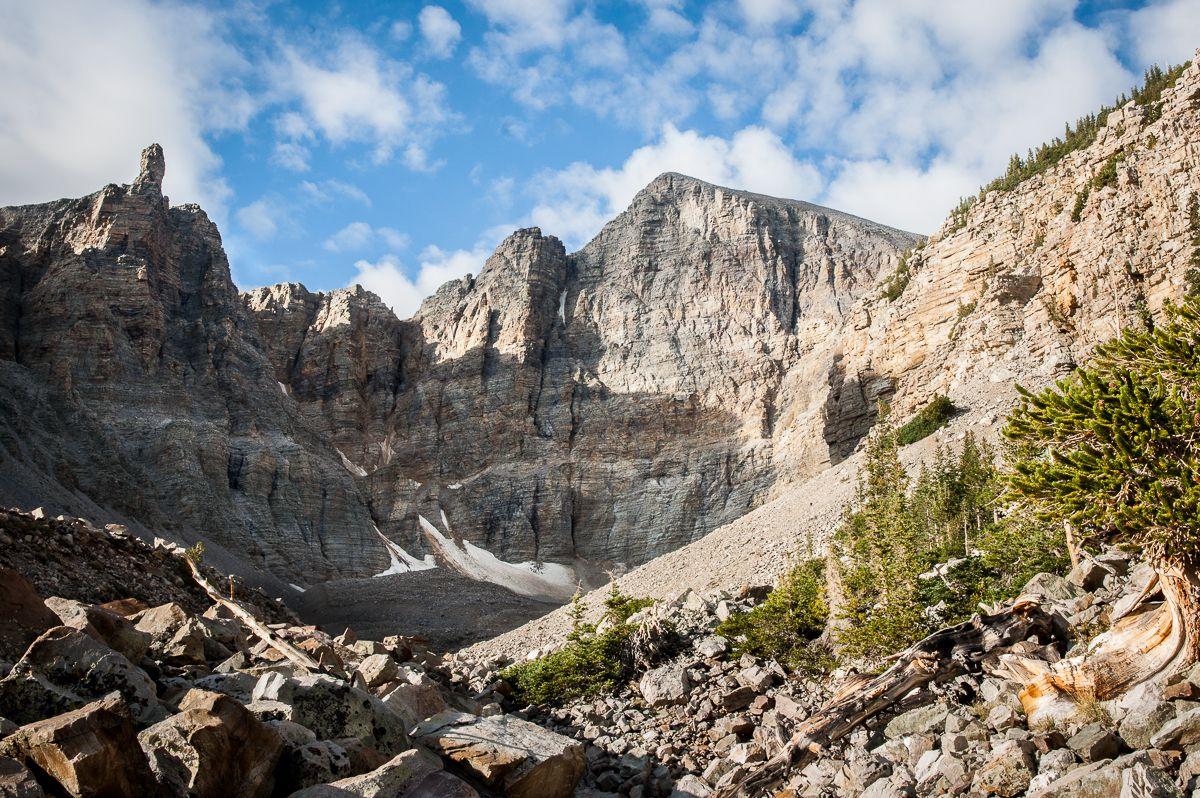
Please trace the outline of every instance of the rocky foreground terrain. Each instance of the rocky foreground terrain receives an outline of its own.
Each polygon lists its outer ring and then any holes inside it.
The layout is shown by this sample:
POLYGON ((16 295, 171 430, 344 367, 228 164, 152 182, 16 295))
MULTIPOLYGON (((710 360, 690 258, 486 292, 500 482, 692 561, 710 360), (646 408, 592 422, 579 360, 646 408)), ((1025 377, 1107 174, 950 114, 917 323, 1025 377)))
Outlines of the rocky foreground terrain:
MULTIPOLYGON (((81 520, 5 511, 0 524, 8 544, 0 554, 0 794, 7 796, 251 796, 465 798, 472 796, 660 796, 703 798, 779 752, 794 728, 822 708, 847 672, 819 682, 786 673, 778 663, 732 654, 730 641, 712 632, 719 621, 762 600, 768 588, 705 594, 687 589, 632 616, 630 624, 670 634, 671 648, 614 693, 550 708, 515 706, 499 671, 510 659, 435 654, 421 639, 392 635, 379 642, 359 639, 348 628, 336 637, 294 619, 261 595, 229 583, 202 565, 194 578, 185 552, 170 543, 144 544, 119 527, 97 530, 81 520), (106 566, 72 574, 54 566, 59 552, 107 554, 106 566), (43 553, 43 568, 24 544, 36 539, 43 553)), ((1011 642, 937 689, 918 707, 899 705, 868 722, 803 768, 789 774, 783 795, 810 796, 1182 796, 1200 788, 1200 668, 1095 706, 1079 722, 1027 726, 1017 684, 1007 680, 1002 653, 1054 662, 1087 646, 1090 636, 1130 609, 1155 574, 1126 553, 1115 550, 1081 562, 1066 578, 1043 573, 1030 581, 1018 601, 1044 615, 1039 634, 1011 642)))

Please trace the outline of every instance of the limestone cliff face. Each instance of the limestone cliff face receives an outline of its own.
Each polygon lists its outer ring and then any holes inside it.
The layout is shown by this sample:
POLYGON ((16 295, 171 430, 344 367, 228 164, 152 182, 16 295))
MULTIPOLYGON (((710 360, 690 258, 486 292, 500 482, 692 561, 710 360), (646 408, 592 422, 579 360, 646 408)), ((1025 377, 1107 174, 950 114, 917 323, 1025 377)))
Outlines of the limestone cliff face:
POLYGON ((162 151, 156 145, 143 152, 141 173, 131 186, 111 185, 85 198, 0 210, 0 401, 4 406, 0 480, 7 502, 41 504, 90 516, 121 516, 152 530, 209 539, 268 571, 321 578, 387 564, 352 478, 277 385, 255 322, 243 309, 215 226, 197 206, 170 207, 160 188, 164 168, 162 151))
POLYGON ((568 256, 560 242, 534 229, 519 231, 503 242, 479 274, 449 283, 427 300, 413 320, 388 324, 369 295, 340 292, 314 297, 290 285, 256 290, 245 298, 270 346, 277 376, 364 476, 358 480, 383 531, 406 547, 422 549, 417 514, 508 559, 638 563, 684 544, 764 502, 782 481, 802 477, 843 456, 870 424, 873 386, 843 379, 832 343, 854 304, 916 239, 910 235, 819 207, 719 188, 678 174, 657 178, 582 251, 568 256), (324 307, 346 306, 333 326, 324 307))
POLYGON ((1193 250, 1187 212, 1188 199, 1200 191, 1200 61, 1194 60, 1164 97, 1158 115, 1131 102, 1111 113, 1093 144, 1007 192, 991 192, 971 209, 961 227, 949 221, 913 256, 914 274, 902 296, 892 303, 878 296, 866 298, 856 313, 857 329, 849 334, 846 344, 848 370, 888 375, 896 381, 896 411, 904 415, 938 392, 970 408, 1001 392, 1010 397, 1013 381, 1040 386, 1070 372, 1096 345, 1160 312, 1165 301, 1180 298, 1193 250), (1110 161, 1115 167, 1115 179, 1096 187, 1093 180, 1110 161))

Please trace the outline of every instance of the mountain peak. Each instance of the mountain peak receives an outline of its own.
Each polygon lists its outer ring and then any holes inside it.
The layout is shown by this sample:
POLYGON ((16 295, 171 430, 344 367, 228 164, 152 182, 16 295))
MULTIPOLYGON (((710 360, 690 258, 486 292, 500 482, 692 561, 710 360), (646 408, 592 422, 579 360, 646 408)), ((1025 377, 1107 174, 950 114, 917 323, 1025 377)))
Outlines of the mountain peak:
POLYGON ((162 183, 166 170, 164 153, 160 144, 152 143, 144 149, 141 154, 139 174, 132 185, 132 193, 143 193, 148 192, 161 193, 162 183))

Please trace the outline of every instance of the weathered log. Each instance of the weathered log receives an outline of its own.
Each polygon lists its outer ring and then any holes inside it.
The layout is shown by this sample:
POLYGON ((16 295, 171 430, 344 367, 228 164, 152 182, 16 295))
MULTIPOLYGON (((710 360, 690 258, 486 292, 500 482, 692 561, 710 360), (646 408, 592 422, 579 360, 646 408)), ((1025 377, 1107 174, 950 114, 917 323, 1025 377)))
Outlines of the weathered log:
POLYGON ((1010 655, 1002 657, 1000 672, 1024 686, 1019 696, 1030 724, 1067 721, 1077 716, 1083 704, 1114 699, 1145 682, 1166 680, 1195 662, 1197 642, 1195 613, 1197 585, 1194 571, 1187 568, 1160 568, 1156 575, 1122 611, 1109 630, 1098 636, 1077 656, 1051 663, 1010 655), (1163 601, 1149 602, 1161 590, 1163 601))
POLYGON ((191 557, 185 557, 194 579, 205 591, 212 600, 227 609, 236 617, 250 628, 252 632, 294 664, 308 671, 313 671, 335 675, 306 653, 276 636, 251 613, 234 600, 224 598, 204 577, 191 557))
MULTIPOLYGON (((975 617, 968 621, 933 633, 897 656, 894 663, 880 675, 868 680, 857 679, 846 685, 818 711, 802 723, 780 753, 717 792, 719 798, 751 797, 763 794, 779 785, 792 770, 802 768, 815 759, 833 742, 845 736, 866 721, 897 704, 915 690, 980 670, 985 659, 993 658, 1012 646, 1036 635, 1047 642, 1057 634, 1053 619, 1033 599, 1021 598, 999 613, 975 617)), ((906 703, 922 703, 918 694, 906 703)), ((923 701, 932 700, 932 694, 926 694, 923 701)))

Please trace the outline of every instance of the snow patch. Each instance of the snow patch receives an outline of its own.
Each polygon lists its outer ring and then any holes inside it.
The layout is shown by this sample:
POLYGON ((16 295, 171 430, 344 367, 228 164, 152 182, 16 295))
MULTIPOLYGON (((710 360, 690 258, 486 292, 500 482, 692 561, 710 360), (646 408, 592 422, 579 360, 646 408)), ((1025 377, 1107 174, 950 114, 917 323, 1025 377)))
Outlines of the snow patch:
POLYGON ((567 296, 567 290, 563 289, 560 295, 558 313, 559 317, 564 324, 566 323, 565 314, 565 304, 567 296))
POLYGON ((573 568, 557 563, 528 561, 519 563, 510 563, 500 559, 490 552, 468 541, 455 541, 443 509, 441 519, 446 532, 445 536, 423 516, 417 516, 421 527, 432 546, 448 566, 471 579, 493 583, 525 596, 560 601, 568 600, 576 591, 577 581, 573 568))
POLYGON ((367 471, 362 467, 350 461, 340 449, 336 449, 345 468, 351 473, 357 476, 362 477, 367 476, 367 471))
POLYGON ((462 483, 457 482, 447 486, 451 490, 458 490, 462 488, 462 483))
POLYGON ((289 392, 287 386, 281 382, 277 382, 278 386, 285 397, 289 396, 289 392))
POLYGON ((376 533, 380 538, 389 554, 390 564, 387 569, 373 576, 380 577, 417 571, 429 570, 437 567, 436 559, 431 555, 427 555, 422 559, 418 559, 409 554, 401 547, 393 543, 379 530, 377 526, 373 525, 376 533))
POLYGON ((296 591, 300 593, 305 593, 306 589, 294 583, 288 583, 289 587, 296 591))

